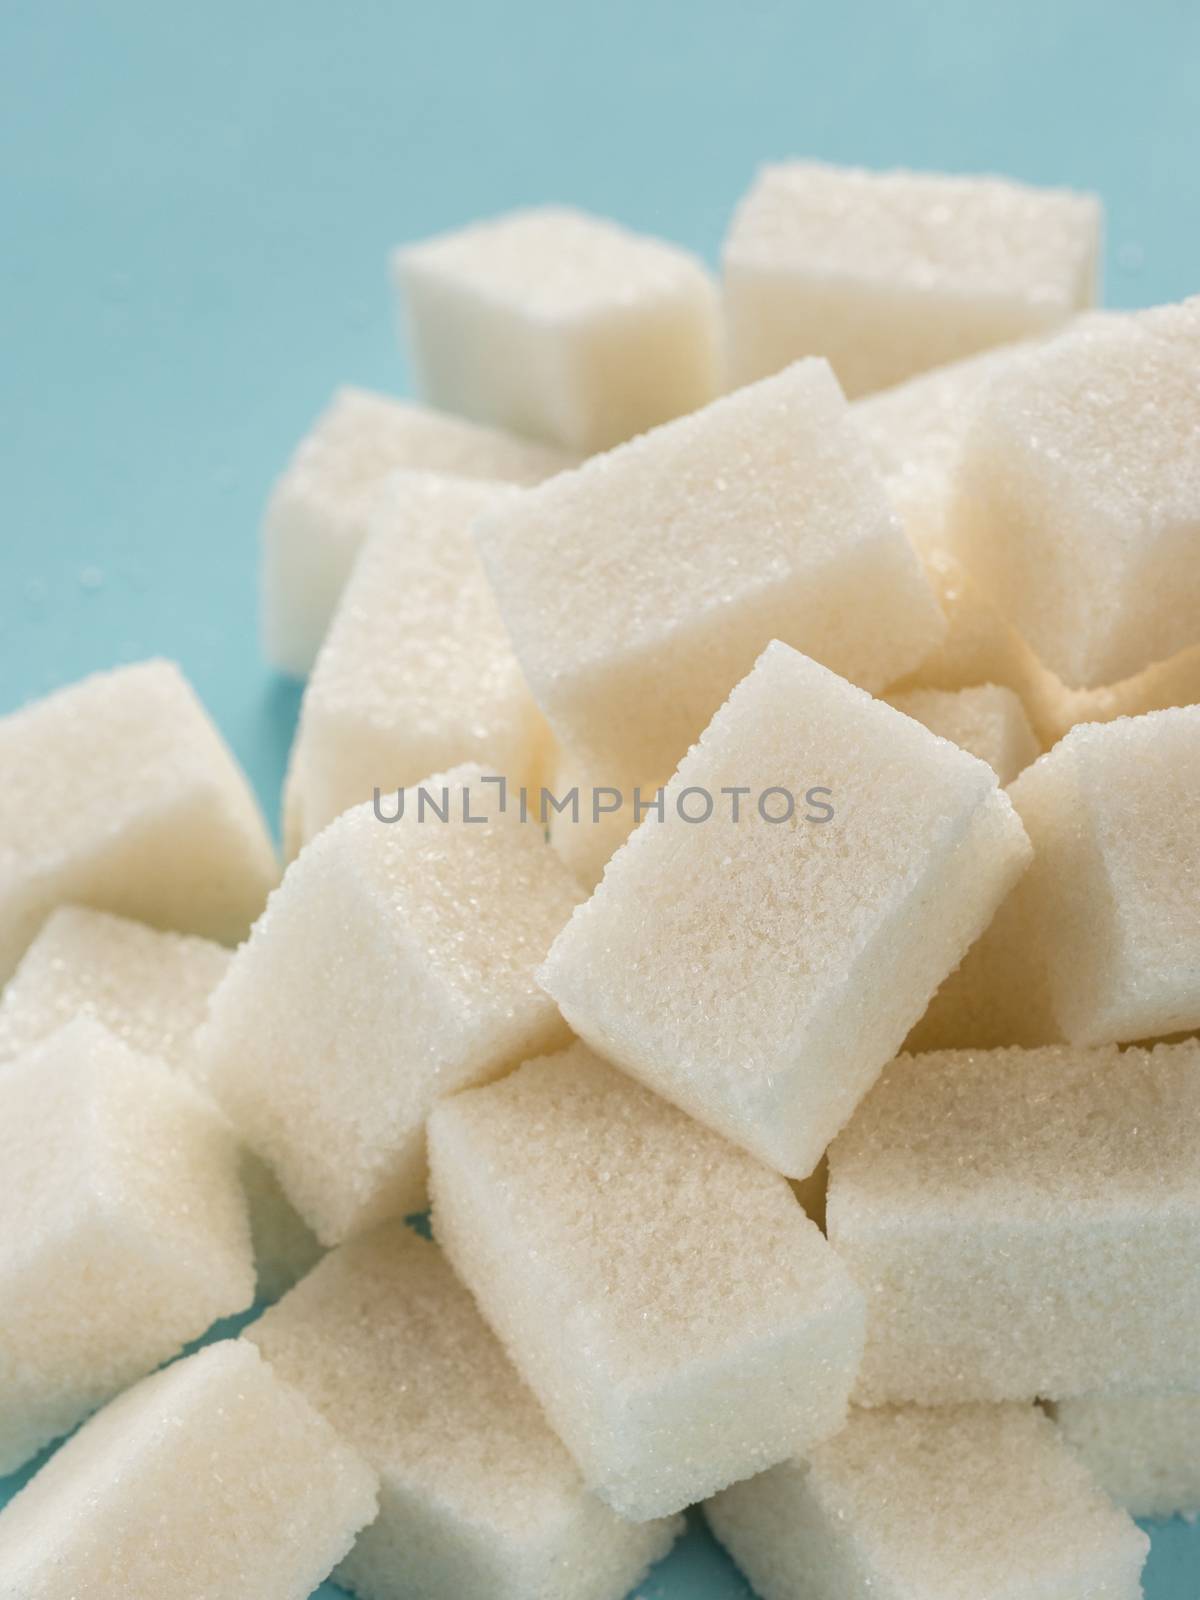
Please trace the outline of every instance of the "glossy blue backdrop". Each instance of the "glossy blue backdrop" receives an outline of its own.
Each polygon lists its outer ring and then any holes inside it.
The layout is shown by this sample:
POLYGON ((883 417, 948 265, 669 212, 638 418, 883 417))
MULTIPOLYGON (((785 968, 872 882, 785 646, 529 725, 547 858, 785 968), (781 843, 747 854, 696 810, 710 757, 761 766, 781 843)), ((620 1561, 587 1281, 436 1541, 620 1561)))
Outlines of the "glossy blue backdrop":
MULTIPOLYGON (((714 259, 728 212, 759 160, 803 153, 841 161, 993 171, 1098 189, 1108 205, 1107 296, 1116 305, 1146 304, 1200 290, 1200 9, 1188 0, 923 4, 916 0, 806 4, 537 0, 410 3, 216 0, 194 7, 153 0, 8 0, 0 10, 0 163, 4 244, 0 257, 0 487, 0 712, 94 668, 161 652, 180 659, 274 813, 298 695, 262 669, 255 637, 256 529, 264 492, 289 450, 339 379, 402 391, 407 377, 394 337, 384 262, 389 245, 526 201, 567 200, 674 238, 714 259)), ((698 1533, 641 1591, 673 1600, 731 1600, 746 1590, 698 1533)), ((1200 1585, 1200 1537, 1176 1522, 1155 1530, 1149 1600, 1194 1600, 1200 1585)))

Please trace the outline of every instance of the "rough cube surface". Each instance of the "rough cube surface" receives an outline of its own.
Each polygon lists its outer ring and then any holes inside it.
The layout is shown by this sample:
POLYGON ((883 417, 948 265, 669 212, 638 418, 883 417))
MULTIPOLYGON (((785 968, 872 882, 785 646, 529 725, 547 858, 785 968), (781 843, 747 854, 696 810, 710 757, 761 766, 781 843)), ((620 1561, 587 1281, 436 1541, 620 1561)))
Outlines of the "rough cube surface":
POLYGON ((1028 859, 1028 843, 993 770, 790 649, 774 643, 681 764, 666 792, 663 823, 646 820, 610 862, 600 885, 558 938, 539 977, 577 1034, 644 1082, 791 1177, 806 1177, 918 1018, 936 987, 984 927, 1028 859), (679 811, 698 816, 706 794, 715 802, 708 822, 686 822, 679 811), (749 788, 735 823, 729 791, 749 788))
POLYGON ((265 514, 262 536, 262 627, 264 652, 271 665, 300 677, 310 669, 364 537, 381 482, 396 469, 413 469, 466 478, 533 484, 571 464, 569 457, 540 445, 409 402, 354 388, 341 388, 301 443, 272 492, 265 514))
POLYGON ((560 1055, 527 1063, 505 1081, 443 1101, 429 1122, 434 1231, 590 1484, 621 1515, 638 1521, 666 1514, 833 1434, 842 1424, 862 1341, 862 1296, 783 1180, 576 1044, 560 1055))
POLYGON ((1094 197, 1059 190, 1036 189, 993 178, 868 171, 799 162, 764 167, 735 213, 722 252, 731 378, 738 383, 752 382, 804 355, 825 355, 851 397, 888 387, 920 372, 1001 344, 1053 329, 1094 298, 1101 212, 1094 197))
POLYGON ((918 721, 940 737, 947 739, 994 768, 1001 786, 1006 786, 1040 754, 1040 747, 1021 702, 1014 690, 989 683, 954 691, 912 690, 888 696, 891 706, 918 721))
POLYGON ((857 1397, 867 1403, 1063 1398, 1099 1389, 1200 1388, 1200 1152, 1193 1133, 1200 1113, 1200 1043, 1190 1042, 1144 1049, 1054 1047, 902 1057, 893 1063, 830 1151, 827 1235, 868 1295, 868 1342, 857 1397))
POLYGON ((215 1319, 246 1309, 254 1295, 254 1273, 245 1202, 239 1185, 236 1145, 223 1121, 192 1088, 158 1062, 135 1054, 92 1020, 80 1018, 0 1069, 0 1306, 0 1474, 8 1471, 207 1329, 215 1319))
POLYGON ((874 693, 910 670, 941 639, 945 624, 911 546, 902 533, 827 364, 810 361, 653 432, 513 500, 480 520, 477 529, 484 561, 531 688, 563 745, 608 779, 671 769, 770 639, 778 636, 874 693))
POLYGON ((530 779, 542 738, 542 726, 469 533, 473 518, 506 496, 502 486, 415 473, 399 473, 383 484, 367 540, 344 592, 306 690, 288 777, 292 846, 298 848, 341 812, 372 797, 375 787, 387 792, 468 760, 482 763, 489 772, 506 775, 515 788, 530 779))
POLYGON ((295 1385, 379 1473, 381 1513, 336 1574, 339 1581, 367 1600, 462 1600, 473 1595, 496 1600, 622 1600, 681 1530, 680 1519, 637 1525, 623 1522, 584 1487, 580 1474, 439 1250, 397 1222, 339 1247, 297 1288, 246 1332, 280 1377, 295 1385))
POLYGON ((245 935, 278 875, 274 852, 253 795, 225 744, 176 666, 166 661, 151 661, 87 678, 0 720, 0 768, 6 776, 0 796, 0 983, 7 978, 51 909, 67 900, 85 903, 159 926, 233 943, 245 935))
POLYGON ((146 1379, 107 1406, 48 1462, 0 1515, 0 1594, 24 1600, 166 1600, 241 1600, 299 1600, 321 1581, 376 1512, 376 1483, 373 1473, 296 1391, 276 1378, 254 1348, 242 1340, 216 1344, 146 1379))
POLYGON ((397 251, 394 270, 419 383, 427 397, 449 410, 514 429, 588 455, 708 403, 718 388, 718 303, 714 283, 699 260, 674 246, 570 209, 546 207, 511 214, 397 251))
POLYGON ((1113 1500, 1137 1517, 1168 1517, 1179 1513, 1193 1520, 1200 1510, 1200 1395, 1181 1393, 1095 1395, 1059 1402, 1051 1411, 1068 1443, 1113 1500))
POLYGON ((1200 465, 1195 444, 1200 432, 1200 303, 1200 299, 1123 317, 1091 319, 1015 361, 985 387, 965 438, 949 534, 955 553, 1001 613, 1011 621, 1046 665, 1069 686, 1089 688, 1123 679, 1200 641, 1200 465))
POLYGON ((406 792, 403 818, 384 823, 369 804, 343 814, 300 854, 215 995, 201 1047, 209 1083, 243 1136, 277 1173, 288 1196, 325 1244, 422 1204, 425 1190, 424 1122, 438 1096, 494 1076, 529 1053, 561 1044, 566 1032, 555 1008, 534 982, 533 972, 580 896, 579 888, 532 821, 525 823, 475 768, 461 767, 406 792), (448 821, 439 821, 432 808, 444 804, 448 821))
POLYGON ((788 1463, 716 1497, 705 1507, 708 1522, 765 1600, 976 1600, 1141 1600, 1140 1574, 1150 1543, 1128 1516, 1114 1507, 1062 1443, 1049 1420, 1032 1406, 969 1406, 853 1412, 848 1428, 813 1452, 809 1461, 788 1463))

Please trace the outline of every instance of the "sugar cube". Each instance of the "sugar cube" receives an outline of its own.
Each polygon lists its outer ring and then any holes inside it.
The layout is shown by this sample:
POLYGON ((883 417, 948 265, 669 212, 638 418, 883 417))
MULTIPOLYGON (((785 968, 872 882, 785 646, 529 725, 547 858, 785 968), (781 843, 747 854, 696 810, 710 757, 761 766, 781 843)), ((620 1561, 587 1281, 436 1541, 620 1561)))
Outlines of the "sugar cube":
POLYGON ((277 1379, 250 1343, 226 1340, 154 1374, 114 1400, 53 1456, 0 1514, 0 1594, 24 1600, 204 1600, 301 1600, 322 1580, 376 1513, 376 1479, 369 1468, 297 1391, 277 1379))
POLYGON ((534 822, 521 820, 516 802, 473 766, 425 780, 377 811, 370 803, 344 813, 301 852, 214 995, 200 1048, 211 1087, 250 1146, 272 1166, 293 1204, 325 1244, 423 1204, 425 1189, 424 1123, 437 1097, 496 1075, 528 1054, 564 1043, 567 1033, 553 1004, 535 985, 533 973, 581 892, 534 822))
POLYGON ((550 843, 582 886, 591 892, 602 876, 606 864, 642 818, 652 810, 663 781, 604 783, 602 774, 595 774, 559 746, 553 753, 547 787, 546 819, 550 843))
POLYGON ((380 1513, 334 1576, 363 1600, 465 1600, 622 1600, 681 1531, 681 1518, 638 1524, 624 1522, 585 1488, 577 1469, 439 1250, 399 1223, 391 1223, 333 1250, 308 1278, 246 1331, 278 1376, 295 1385, 380 1474, 380 1513))
POLYGON ((911 669, 941 638, 945 624, 913 550, 894 516, 827 364, 813 360, 730 396, 520 495, 481 518, 476 528, 484 561, 532 691, 563 746, 606 780, 671 770, 772 636, 778 637, 875 693, 911 669))
POLYGON ((289 845, 298 848, 341 812, 372 797, 374 789, 394 790, 463 761, 478 761, 516 786, 532 780, 543 729, 469 532, 472 519, 511 492, 501 485, 404 471, 386 479, 370 521, 368 539, 355 564, 305 692, 288 780, 289 845))
POLYGON ((965 436, 948 532, 952 548, 998 610, 1013 623, 1044 664, 1071 687, 1094 688, 1137 673, 1150 664, 1200 643, 1200 469, 1194 444, 1200 428, 1200 297, 1186 303, 1119 318, 1090 319, 1011 363, 984 388, 965 436))
POLYGON ((1140 1574, 1150 1543, 1125 1513, 1113 1506, 1035 1407, 1015 1405, 966 1405, 929 1409, 855 1410, 845 1431, 813 1451, 808 1461, 791 1461, 717 1496, 704 1508, 709 1524, 764 1600, 858 1600, 878 1596, 878 1600, 976 1600, 1141 1600, 1140 1574))
POLYGON ((1006 786, 1040 754, 1040 747, 1020 699, 1012 689, 990 683, 952 691, 916 689, 887 696, 891 706, 920 722, 932 732, 952 742, 992 766, 1002 786, 1006 786))
POLYGON ((340 388, 300 444, 269 498, 262 533, 262 628, 264 653, 271 664, 285 672, 303 677, 311 667, 363 538, 380 483, 396 469, 416 469, 470 479, 479 478, 533 484, 570 464, 570 457, 546 447, 409 402, 354 388, 340 388))
POLYGON ((577 1034, 645 1083, 792 1178, 805 1177, 916 1022, 934 989, 980 932, 1029 859, 1028 841, 992 769, 786 646, 775 641, 713 720, 665 790, 663 822, 645 820, 608 865, 602 882, 557 938, 539 978, 577 1034))
POLYGON ((828 1238, 868 1294, 868 1338, 856 1397, 865 1403, 1062 1398, 1104 1389, 1200 1388, 1200 1150, 1193 1133, 1200 1115, 1200 1044, 1195 1040, 1152 1048, 1076 1047, 949 1052, 897 1059, 829 1150, 828 1238))
POLYGON ((716 287, 700 260, 673 245, 628 231, 607 220, 566 208, 540 207, 509 214, 396 251, 394 269, 419 385, 436 405, 586 454, 593 453, 706 404, 717 393, 719 317, 716 287))
POLYGON ((0 984, 6 980, 49 912, 65 900, 84 903, 163 927, 232 943, 243 937, 278 876, 274 852, 254 797, 228 749, 175 664, 151 661, 92 676, 0 719, 0 768, 6 775, 0 794, 0 984))
POLYGON ((441 1101, 429 1126, 434 1232, 593 1489, 622 1516, 638 1522, 663 1515, 830 1436, 842 1426, 863 1336, 861 1294, 780 1177, 627 1078, 578 1043, 559 1055, 528 1062, 507 1080, 441 1101))
POLYGON ((1193 1521, 1200 1510, 1200 1393, 1164 1393, 1091 1395, 1059 1402, 1050 1409, 1067 1442, 1114 1501, 1135 1516, 1161 1518, 1181 1514, 1193 1521))
POLYGON ((994 346, 1050 331, 1095 298, 1101 209, 1094 196, 1033 188, 990 177, 960 177, 902 171, 872 172, 805 161, 764 166, 734 214, 723 249, 724 295, 731 378, 738 384, 758 380, 803 355, 827 356, 848 396, 859 396, 994 346))
POLYGON ((0 1305, 0 1474, 11 1470, 129 1383, 173 1355, 220 1317, 244 1310, 254 1297, 254 1273, 245 1203, 238 1180, 236 1144, 223 1121, 179 1075, 148 1057, 138 1056, 92 1019, 79 1018, 0 1068, 0 1305))

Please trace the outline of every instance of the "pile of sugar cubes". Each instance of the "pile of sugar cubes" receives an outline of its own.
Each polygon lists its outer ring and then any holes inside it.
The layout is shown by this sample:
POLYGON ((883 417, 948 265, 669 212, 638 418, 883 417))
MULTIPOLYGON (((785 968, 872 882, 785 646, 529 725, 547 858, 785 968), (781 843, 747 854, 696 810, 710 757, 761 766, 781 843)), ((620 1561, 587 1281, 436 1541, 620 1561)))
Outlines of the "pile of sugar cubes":
POLYGON ((67 1437, 0 1514, 0 1600, 302 1600, 327 1574, 363 1600, 621 1600, 672 1547, 694 1503, 763 1600, 1133 1600, 1149 1543, 1132 1519, 1200 1508, 1200 299, 1131 314, 1094 311, 1101 212, 1093 197, 997 181, 788 164, 762 170, 728 226, 720 288, 687 252, 569 209, 529 209, 399 250, 394 274, 422 404, 343 388, 301 442, 270 496, 263 534, 263 641, 274 668, 308 677, 282 803, 284 872, 245 778, 176 666, 157 660, 101 673, 0 720, 0 1473, 67 1437), (235 1314, 243 1331, 181 1352, 235 1314))

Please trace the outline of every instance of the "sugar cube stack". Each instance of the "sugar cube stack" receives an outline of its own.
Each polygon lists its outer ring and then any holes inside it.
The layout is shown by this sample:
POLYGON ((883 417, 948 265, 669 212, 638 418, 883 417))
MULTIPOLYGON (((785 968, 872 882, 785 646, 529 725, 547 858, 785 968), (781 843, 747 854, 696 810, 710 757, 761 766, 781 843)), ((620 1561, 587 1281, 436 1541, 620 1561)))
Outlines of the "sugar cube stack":
POLYGON ((900 171, 870 172, 803 161, 764 167, 734 214, 723 248, 724 298, 731 380, 750 383, 805 355, 827 356, 851 398, 898 383, 914 374, 1001 344, 1050 331, 1094 300, 1101 208, 1093 196, 1021 185, 989 177, 953 177, 900 171))
POLYGON ((341 812, 372 797, 374 790, 393 791, 464 761, 477 761, 514 785, 533 782, 544 731, 470 536, 472 519, 504 500, 506 488, 493 483, 402 472, 385 480, 368 527, 368 539, 357 560, 306 689, 288 777, 289 850, 291 854, 341 812))
POLYGON ((871 1405, 899 1402, 938 1405, 970 1400, 1060 1399, 1108 1389, 1200 1389, 1200 1149, 1193 1134, 1200 1114, 1200 1042, 1194 1040, 1148 1049, 1062 1046, 902 1057, 892 1064, 829 1152, 828 1237, 868 1296, 868 1341, 855 1397, 871 1405))
POLYGON ((335 1574, 338 1581, 366 1600, 465 1600, 622 1600, 682 1530, 679 1517, 638 1524, 624 1522, 585 1488, 577 1469, 439 1250, 399 1222, 335 1248, 311 1275, 246 1331, 280 1377, 296 1386, 380 1474, 380 1513, 335 1574))
POLYGON ((902 676, 938 643, 946 626, 918 562, 888 503, 828 365, 814 360, 714 403, 520 495, 480 518, 476 528, 483 560, 532 691, 560 741, 575 758, 610 779, 670 771, 769 641, 776 636, 874 692, 902 676))
POLYGON ((476 766, 426 778, 399 801, 391 796, 383 823, 368 803, 343 814, 302 851, 214 995, 200 1047, 208 1083, 249 1145, 271 1165, 291 1201, 325 1245, 425 1203, 425 1119, 437 1097, 496 1075, 532 1052, 556 1048, 567 1036, 557 1009, 535 984, 533 973, 582 893, 533 820, 522 822, 516 804, 476 766))
POLYGON ((442 1101, 429 1121, 434 1233, 594 1490, 622 1516, 637 1522, 667 1514, 830 1436, 842 1426, 863 1338, 862 1294, 779 1176, 628 1079, 578 1043, 559 1055, 528 1062, 506 1080, 442 1101))
POLYGON ((365 534, 381 483, 398 468, 427 471, 462 478, 533 484, 569 465, 571 458, 548 447, 409 402, 355 388, 340 388, 301 442, 270 495, 262 529, 261 625, 264 654, 272 666, 302 678, 312 665, 365 534))
POLYGON ((1138 1517, 1165 1518, 1179 1513, 1194 1521, 1200 1509, 1200 1393, 1164 1392, 1145 1394, 1095 1394, 1058 1402, 1050 1409, 1067 1442, 1114 1501, 1138 1517))
POLYGON ((278 1379, 251 1344, 226 1340, 150 1376, 108 1405, 56 1454, 0 1514, 0 1594, 18 1600, 166 1600, 302 1600, 348 1551, 357 1532, 375 1516, 377 1487, 373 1472, 298 1392, 278 1379))
POLYGON ((708 1523, 748 1576, 761 1600, 845 1600, 877 1595, 882 1600, 960 1600, 984 1596, 1007 1600, 1141 1600, 1140 1573, 1150 1544, 1144 1533, 1105 1497, 1035 1406, 965 1405, 928 1409, 854 1410, 846 1430, 813 1451, 807 1460, 789 1462, 715 1497, 704 1507, 708 1523))
POLYGON ((394 274, 419 385, 431 402, 468 417, 514 430, 587 455, 704 405, 717 393, 719 324, 717 290, 703 264, 685 251, 567 207, 540 207, 513 213, 401 249, 394 257, 394 274))
POLYGON ((955 743, 993 768, 1001 785, 1006 786, 1040 754, 1040 746, 1019 697, 1006 686, 983 684, 954 691, 915 689, 889 695, 887 700, 893 707, 920 722, 932 732, 955 743))
POLYGON ((254 1296, 254 1271, 245 1201, 239 1183, 236 1145, 225 1123, 185 1081, 151 1058, 139 1056, 90 1018, 79 1018, 0 1068, 0 1305, 0 1474, 8 1472, 224 1316, 246 1309, 254 1296))
POLYGON ((1028 841, 992 769, 783 644, 775 641, 723 707, 666 788, 663 823, 645 820, 608 865, 602 882, 555 941, 539 978, 579 1036, 655 1090, 794 1179, 807 1176, 920 1015, 934 989, 975 939, 1029 860, 1028 841), (713 806, 708 822, 689 822, 708 802, 713 806), (737 822, 729 796, 742 792, 737 822))
POLYGON ((279 875, 275 856, 256 802, 231 754, 176 665, 165 661, 149 661, 88 678, 0 719, 0 767, 7 777, 0 794, 0 983, 6 980, 47 915, 56 905, 74 900, 156 925, 232 943, 244 936, 279 875))

